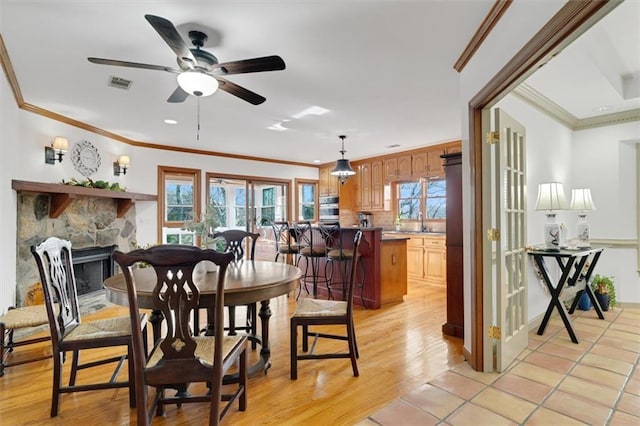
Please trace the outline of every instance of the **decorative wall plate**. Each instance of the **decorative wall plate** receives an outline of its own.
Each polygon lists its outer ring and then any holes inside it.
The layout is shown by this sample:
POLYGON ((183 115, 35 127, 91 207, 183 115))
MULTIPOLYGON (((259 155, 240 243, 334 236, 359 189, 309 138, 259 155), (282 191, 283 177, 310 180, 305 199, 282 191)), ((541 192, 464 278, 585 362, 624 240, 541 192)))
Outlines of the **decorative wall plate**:
POLYGON ((71 160, 76 170, 86 177, 88 177, 96 173, 101 163, 101 159, 97 149, 90 141, 82 140, 73 146, 71 153, 71 160))

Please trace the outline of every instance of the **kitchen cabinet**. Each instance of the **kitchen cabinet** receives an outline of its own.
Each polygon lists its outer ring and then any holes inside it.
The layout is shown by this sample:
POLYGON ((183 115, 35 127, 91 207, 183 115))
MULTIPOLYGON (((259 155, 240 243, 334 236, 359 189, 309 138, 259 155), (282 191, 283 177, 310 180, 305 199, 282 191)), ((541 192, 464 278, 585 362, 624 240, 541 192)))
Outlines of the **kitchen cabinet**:
POLYGON ((446 285, 446 243, 444 235, 427 236, 425 235, 418 236, 415 234, 399 234, 410 238, 407 244, 407 275, 409 279, 423 281, 426 283, 443 286, 446 285))
POLYGON ((371 195, 372 187, 371 166, 371 162, 366 162, 358 165, 359 177, 358 176, 360 183, 359 187, 360 195, 360 209, 365 210, 371 210, 371 195))
POLYGON ((319 167, 319 196, 339 196, 339 180, 334 176, 330 174, 330 173, 334 166, 330 164, 330 166, 319 167))
POLYGON ((427 173, 426 177, 433 179, 436 178, 444 178, 444 172, 443 159, 440 157, 445 153, 444 149, 435 149, 427 151, 427 173))
POLYGON ((384 166, 384 181, 389 182, 391 181, 411 179, 412 175, 412 156, 409 154, 384 158, 383 164, 384 166))
POLYGON ((383 167, 383 160, 375 160, 371 162, 371 210, 384 210, 384 190, 383 167))

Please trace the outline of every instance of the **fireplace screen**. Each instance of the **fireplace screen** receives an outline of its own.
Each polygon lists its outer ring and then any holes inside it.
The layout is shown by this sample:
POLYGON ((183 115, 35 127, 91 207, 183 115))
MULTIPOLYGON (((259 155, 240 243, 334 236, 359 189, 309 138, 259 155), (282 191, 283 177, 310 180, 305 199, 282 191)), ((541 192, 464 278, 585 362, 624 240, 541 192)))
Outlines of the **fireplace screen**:
POLYGON ((76 249, 72 249, 72 254, 74 273, 76 281, 77 291, 79 295, 96 291, 102 289, 103 280, 113 275, 114 269, 114 262, 112 256, 113 252, 117 246, 113 245, 105 247, 91 247, 76 249))

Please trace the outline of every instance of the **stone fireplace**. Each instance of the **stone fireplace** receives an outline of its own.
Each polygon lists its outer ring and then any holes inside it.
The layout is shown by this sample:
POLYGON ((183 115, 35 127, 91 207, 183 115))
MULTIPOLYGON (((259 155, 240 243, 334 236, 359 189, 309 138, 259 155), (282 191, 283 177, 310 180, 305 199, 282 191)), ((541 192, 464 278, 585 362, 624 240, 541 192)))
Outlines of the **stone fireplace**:
POLYGON ((30 290, 40 291, 40 279, 34 258, 30 251, 30 247, 39 243, 50 236, 71 240, 75 274, 79 293, 101 289, 103 278, 113 274, 113 261, 110 254, 116 249, 127 251, 135 244, 136 231, 135 222, 136 213, 134 203, 124 212, 119 211, 119 205, 111 198, 75 195, 72 200, 56 218, 50 217, 51 199, 56 194, 17 191, 17 249, 16 282, 17 290, 16 303, 19 307, 24 305, 30 290))

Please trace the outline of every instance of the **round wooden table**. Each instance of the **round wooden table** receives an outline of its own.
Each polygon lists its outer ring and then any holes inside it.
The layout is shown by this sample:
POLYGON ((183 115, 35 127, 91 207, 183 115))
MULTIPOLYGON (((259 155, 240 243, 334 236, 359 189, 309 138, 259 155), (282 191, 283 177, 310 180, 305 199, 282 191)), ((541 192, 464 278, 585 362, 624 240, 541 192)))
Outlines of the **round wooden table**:
MULTIPOLYGON (((259 313, 261 319, 260 360, 250 368, 249 375, 266 370, 271 366, 269 342, 269 319, 272 314, 269 304, 271 298, 286 294, 296 289, 302 274, 301 269, 288 264, 269 261, 241 261, 229 265, 225 279, 225 298, 224 302, 226 306, 237 306, 260 302, 261 306, 259 313)), ((136 283, 138 304, 141 309, 154 309, 152 293, 156 278, 153 268, 141 268, 133 271, 136 283)), ((128 299, 125 280, 121 273, 104 280, 104 286, 108 300, 119 305, 128 306, 128 299)), ((200 292, 200 306, 204 308, 213 306, 217 276, 217 272, 208 272, 194 278, 200 292)), ((158 311, 154 311, 150 318, 153 328, 154 340, 161 335, 160 330, 163 315, 158 311)))

